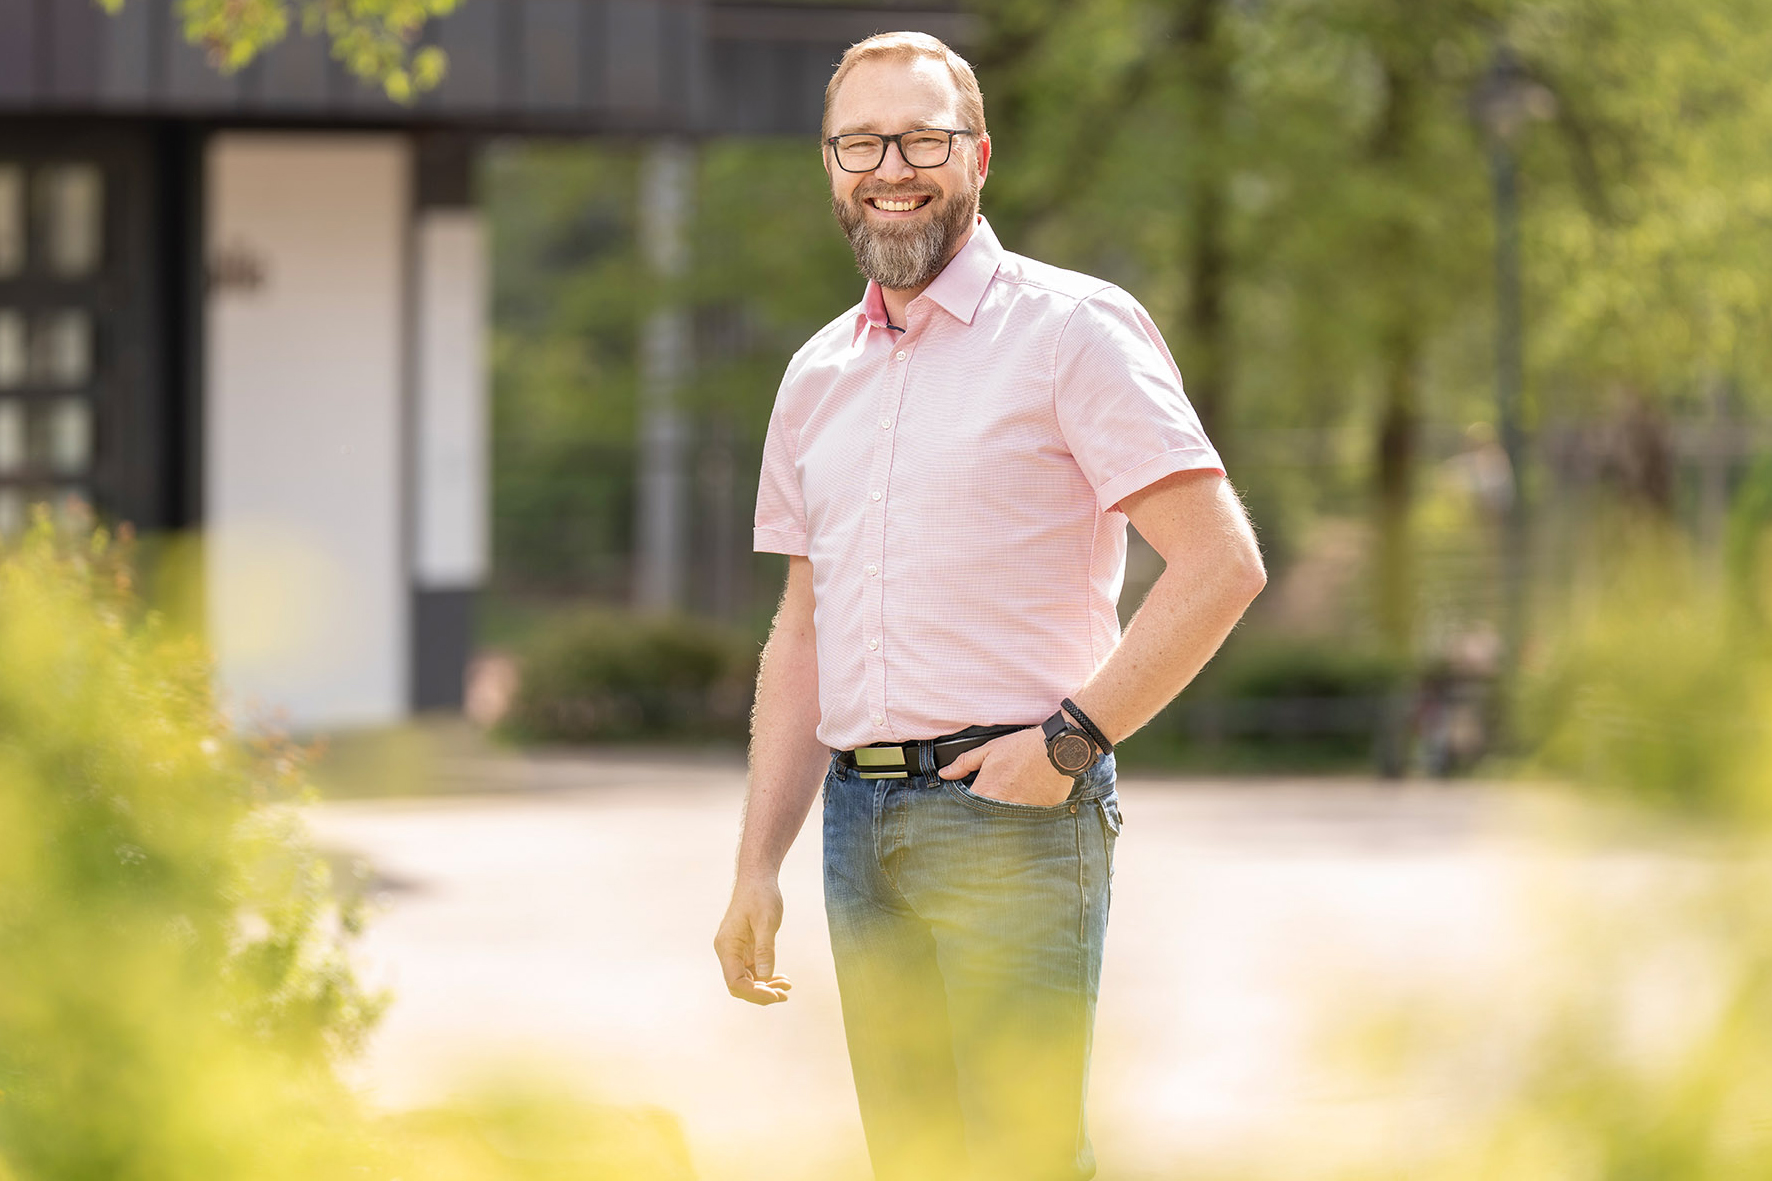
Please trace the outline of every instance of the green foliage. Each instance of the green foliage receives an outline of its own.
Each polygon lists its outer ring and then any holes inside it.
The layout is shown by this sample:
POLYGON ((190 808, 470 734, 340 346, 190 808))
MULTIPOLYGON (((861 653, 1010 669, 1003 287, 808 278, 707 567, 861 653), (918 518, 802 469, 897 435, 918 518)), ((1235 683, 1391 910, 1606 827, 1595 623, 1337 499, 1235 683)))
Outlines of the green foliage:
POLYGON ((357 985, 344 954, 362 916, 334 893, 326 861, 313 850, 294 805, 305 798, 301 751, 279 738, 240 739, 215 704, 210 659, 200 642, 145 611, 134 595, 127 548, 102 532, 55 532, 45 512, 20 543, 0 550, 0 1178, 4 1181, 311 1181, 315 1178, 420 1176, 428 1181, 605 1181, 636 1178, 682 1181, 692 1176, 681 1131, 666 1113, 585 1104, 563 1087, 497 1083, 463 1104, 387 1117, 370 1114, 333 1073, 339 1059, 356 1050, 385 1002, 357 985))
POLYGON ((747 500, 773 395, 789 358, 811 333, 859 298, 861 283, 846 245, 831 221, 816 149, 798 140, 733 140, 697 145, 689 272, 674 286, 647 271, 638 248, 641 149, 632 143, 528 144, 504 146, 490 155, 485 178, 495 261, 493 364, 493 535, 499 583, 516 593, 551 591, 625 600, 633 529, 640 367, 638 344, 646 316, 668 299, 689 310, 695 332, 695 364, 677 398, 688 423, 691 448, 714 440, 744 479, 737 492, 747 500))
POLYGON ((669 616, 632 616, 609 611, 590 611, 559 622, 534 637, 522 657, 519 688, 503 726, 511 736, 528 741, 619 741, 673 736, 742 739, 748 723, 758 648, 747 635, 700 619, 669 616))
POLYGON ((1346 771, 1368 765, 1388 695, 1392 693, 1401 672, 1395 658, 1375 646, 1238 632, 1183 694, 1121 748, 1122 765, 1131 768, 1148 766, 1204 772, 1275 773, 1346 771))
POLYGON ((626 591, 625 555, 631 548, 639 336, 648 288, 636 245, 638 158, 631 146, 584 147, 537 143, 498 149, 487 160, 485 185, 495 261, 492 352, 493 540, 497 576, 508 586, 568 586, 618 596, 626 591))
MULTIPOLYGON (((438 46, 412 48, 428 22, 452 13, 461 0, 179 0, 186 40, 205 49, 215 68, 232 75, 287 36, 293 12, 298 12, 304 35, 312 36, 324 32, 331 44, 332 55, 357 79, 381 86, 390 98, 404 104, 441 83, 447 69, 447 56, 438 46)), ((120 10, 125 0, 98 0, 112 14, 120 10)))
MULTIPOLYGON (((1526 428, 1581 421, 1627 392, 1675 413, 1715 387, 1731 389, 1749 415, 1769 404, 1772 364, 1758 311, 1772 301, 1772 192, 1754 164, 1772 126, 1772 29, 1750 0, 1706 0, 1695 7, 1582 0, 1289 0, 1253 5, 1220 0, 981 0, 979 41, 969 48, 988 98, 995 154, 983 206, 1009 248, 1120 281, 1154 311, 1192 392, 1219 406, 1213 429, 1256 513, 1278 585, 1323 523, 1379 510, 1382 541, 1359 561, 1378 593, 1346 597, 1329 634, 1386 635, 1430 661, 1443 638, 1503 631, 1502 552, 1493 507, 1452 517, 1414 504, 1432 464, 1495 414, 1495 200, 1489 146, 1472 104, 1501 41, 1555 100, 1516 135, 1525 302, 1526 428), (1390 478, 1373 478, 1388 442, 1390 478)), ((637 252, 637 145, 527 145, 499 154, 490 185, 500 273, 496 356, 495 532, 500 580, 512 588, 626 598, 641 322, 667 297, 694 310, 695 370, 680 398, 697 437, 725 431, 734 465, 750 473, 770 400, 788 355, 860 289, 809 143, 753 140, 698 143, 690 272, 672 289, 648 276, 637 252)), ((1544 509, 1544 473, 1527 469, 1519 481, 1532 513, 1544 509)), ((1246 630, 1264 628, 1260 602, 1246 630)))
POLYGON ((1732 594, 1697 561, 1686 539, 1639 521, 1633 522, 1591 585, 1576 589, 1561 627, 1553 632, 1522 691, 1521 723, 1542 772, 1675 813, 1740 819, 1772 817, 1772 632, 1759 608, 1772 598, 1772 547, 1762 523, 1753 566, 1742 574, 1743 594, 1732 594))
MULTIPOLYGON (((1505 40, 1553 101, 1515 136, 1522 224, 1527 429, 1586 418, 1627 390, 1661 407, 1687 407, 1721 384, 1762 409, 1772 391, 1771 336, 1760 329, 1772 266, 1771 192, 1755 162, 1772 125, 1765 78, 1772 67, 1772 30, 1748 0, 1711 0, 1677 9, 1640 0, 1485 0, 1479 3, 1307 0, 1251 5, 1209 0, 988 0, 978 60, 997 148, 985 206, 1010 247, 1116 279, 1147 303, 1164 329, 1191 391, 1218 408, 1211 428, 1281 552, 1323 519, 1375 501, 1382 543, 1371 559, 1376 586, 1367 608, 1405 649, 1410 636, 1495 625, 1495 606, 1429 604, 1416 551, 1428 543, 1471 555, 1486 547, 1474 527, 1463 540, 1421 538, 1408 507, 1426 463, 1462 427, 1495 419, 1495 209, 1488 146, 1472 108, 1497 44, 1505 40)), ((1493 555, 1466 572, 1466 582, 1492 584, 1499 574, 1493 555)), ((1524 471, 1523 488, 1536 496, 1540 473, 1524 471)))
POLYGON ((299 752, 279 741, 242 742, 231 733, 210 692, 210 661, 200 644, 139 611, 123 550, 103 533, 56 536, 44 515, 21 542, 0 554, 0 1034, 0 1174, 47 1178, 311 1177, 346 1144, 328 1130, 339 1106, 329 1064, 356 1046, 381 1004, 356 985, 343 953, 358 916, 335 905, 326 870, 288 806, 300 796, 299 752))
POLYGON ((1393 687, 1400 672, 1395 659, 1376 647, 1309 639, 1289 640, 1279 638, 1237 637, 1196 683, 1195 690, 1205 696, 1243 699, 1280 698, 1331 699, 1381 696, 1393 687))
POLYGON ((1597 5, 1572 2, 1521 7, 1520 41, 1555 85, 1561 108, 1552 133, 1528 145, 1529 211, 1525 249, 1535 309, 1533 364, 1545 392, 1555 391, 1559 404, 1541 407, 1546 415, 1584 408, 1615 383, 1670 402, 1689 399, 1716 375, 1741 379, 1750 398, 1765 406, 1772 363, 1762 311, 1772 293, 1772 186, 1753 161, 1772 124, 1772 101, 1761 81, 1772 69, 1772 29, 1753 0, 1711 0, 1680 12, 1643 0, 1597 5))

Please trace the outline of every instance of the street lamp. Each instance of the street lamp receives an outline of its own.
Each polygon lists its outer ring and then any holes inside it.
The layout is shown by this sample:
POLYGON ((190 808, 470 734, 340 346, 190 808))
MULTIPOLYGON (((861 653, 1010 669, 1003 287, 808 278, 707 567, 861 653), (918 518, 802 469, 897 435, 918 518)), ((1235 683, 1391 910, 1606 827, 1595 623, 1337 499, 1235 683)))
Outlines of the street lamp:
POLYGON ((1525 499, 1525 436, 1520 414, 1523 382, 1522 308, 1516 144, 1529 124, 1555 117, 1556 95, 1531 75, 1505 40, 1497 41, 1489 66, 1471 94, 1471 114, 1483 133, 1490 161, 1496 228, 1496 429, 1512 477, 1512 493, 1505 508, 1502 536, 1502 600, 1500 686, 1503 694, 1511 692, 1524 631, 1525 590, 1528 556, 1528 520, 1525 499))

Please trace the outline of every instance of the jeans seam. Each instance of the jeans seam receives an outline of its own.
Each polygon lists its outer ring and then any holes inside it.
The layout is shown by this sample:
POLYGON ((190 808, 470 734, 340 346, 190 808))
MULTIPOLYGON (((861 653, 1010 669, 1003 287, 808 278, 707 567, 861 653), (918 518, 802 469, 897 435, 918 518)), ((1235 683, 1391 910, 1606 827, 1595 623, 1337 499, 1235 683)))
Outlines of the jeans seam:
POLYGON ((1098 802, 1097 809, 1101 840, 1104 857, 1103 865, 1104 875, 1104 905, 1108 907, 1111 914, 1112 870, 1112 847, 1115 833, 1108 817, 1108 805, 1105 798, 1098 802))
MULTIPOLYGON (((1077 876, 1079 899, 1079 926, 1078 931, 1080 948, 1086 944, 1088 923, 1088 901, 1086 860, 1080 811, 1073 813, 1077 860, 1077 876)), ((1085 967, 1083 961, 1084 957, 1079 956, 1078 966, 1079 970, 1078 982, 1080 990, 1085 982, 1085 967)))
POLYGON ((890 883, 890 875, 887 870, 883 853, 881 835, 885 793, 885 783, 876 782, 871 785, 870 797, 870 833, 876 870, 890 883))
MULTIPOLYGON (((877 871, 898 898, 908 906, 909 902, 900 883, 890 867, 883 850, 881 840, 886 823, 885 809, 886 799, 891 787, 887 781, 877 781, 873 795, 872 824, 870 825, 877 871)), ((905 827, 906 819, 901 808, 897 846, 901 850, 905 849, 907 834, 905 827)))

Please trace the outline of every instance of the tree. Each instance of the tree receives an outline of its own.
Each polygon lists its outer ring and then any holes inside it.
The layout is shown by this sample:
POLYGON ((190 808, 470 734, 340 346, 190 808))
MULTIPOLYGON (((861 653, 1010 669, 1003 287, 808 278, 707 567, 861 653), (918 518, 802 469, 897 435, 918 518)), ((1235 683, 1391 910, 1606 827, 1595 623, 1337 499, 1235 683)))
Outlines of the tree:
MULTIPOLYGON (((227 74, 240 70, 287 35, 294 19, 299 19, 303 32, 310 36, 324 32, 331 42, 333 56, 360 80, 380 85, 395 101, 408 102, 417 94, 435 87, 443 78, 447 65, 445 53, 436 46, 414 47, 426 24, 455 10, 459 0, 179 0, 187 40, 206 49, 213 65, 227 74)), ((127 0, 98 0, 109 12, 116 13, 127 0)))

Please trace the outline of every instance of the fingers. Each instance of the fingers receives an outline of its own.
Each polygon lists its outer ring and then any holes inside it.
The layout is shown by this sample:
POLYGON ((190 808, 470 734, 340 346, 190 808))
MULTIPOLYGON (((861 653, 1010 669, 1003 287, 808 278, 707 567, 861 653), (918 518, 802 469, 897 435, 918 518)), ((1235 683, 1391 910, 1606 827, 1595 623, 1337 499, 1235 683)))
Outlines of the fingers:
POLYGON ((774 931, 742 913, 730 913, 715 937, 714 946, 729 993, 735 998, 759 1005, 768 1005, 785 1001, 793 984, 774 972, 774 931))
POLYGON ((961 778, 980 769, 984 762, 986 755, 996 740, 993 740, 963 753, 951 763, 938 771, 939 777, 951 780, 961 778))
POLYGON ((742 957, 730 954, 728 950, 721 950, 720 955, 722 970, 729 993, 735 998, 759 1005, 767 1005, 785 1001, 792 986, 790 981, 773 973, 759 971, 742 957))

